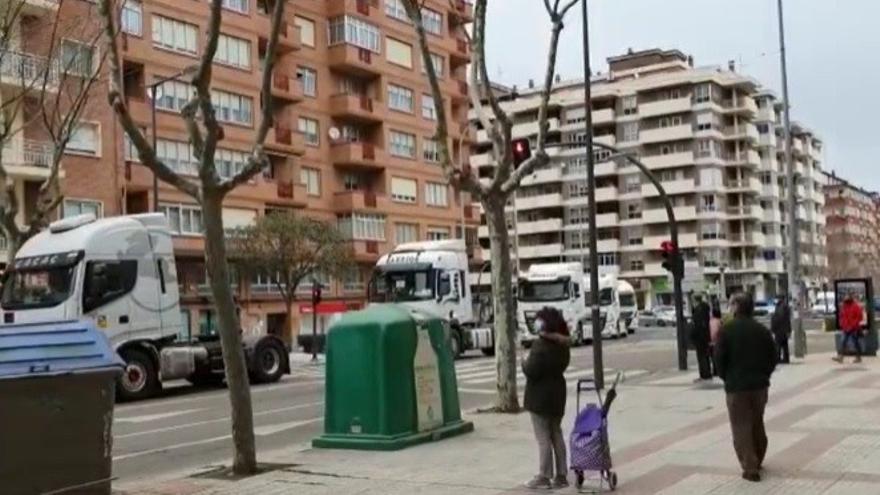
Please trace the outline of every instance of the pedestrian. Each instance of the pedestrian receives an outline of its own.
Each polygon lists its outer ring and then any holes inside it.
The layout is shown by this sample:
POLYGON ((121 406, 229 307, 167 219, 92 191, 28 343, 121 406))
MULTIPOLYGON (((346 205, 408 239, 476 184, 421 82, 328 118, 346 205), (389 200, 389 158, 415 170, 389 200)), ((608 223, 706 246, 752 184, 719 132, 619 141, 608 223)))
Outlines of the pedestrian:
POLYGON ((570 343, 569 330, 561 312, 555 308, 545 307, 537 313, 534 325, 539 337, 533 342, 529 353, 522 366, 526 381, 524 406, 530 413, 539 452, 539 473, 525 485, 532 489, 564 488, 569 485, 567 478, 568 469, 565 442, 562 434, 561 425, 565 410, 567 385, 564 375, 570 361, 570 343))
POLYGON ((774 312, 771 318, 771 330, 774 336, 778 352, 778 362, 784 364, 790 363, 790 356, 789 341, 791 333, 791 310, 789 305, 785 296, 781 296, 777 302, 774 312))
POLYGON ((775 368, 777 355, 774 342, 769 330, 753 318, 754 302, 749 294, 739 294, 735 297, 733 307, 735 312, 731 321, 723 326, 716 347, 716 366, 725 386, 726 399, 733 440, 733 445, 743 472, 742 478, 758 483, 768 444, 764 423, 764 412, 768 398, 771 374, 775 368))
POLYGON ((709 356, 711 363, 712 373, 713 377, 718 376, 717 366, 715 363, 715 349, 720 333, 722 326, 722 316, 720 304, 716 299, 712 305, 710 323, 710 349, 709 356))
POLYGON ((864 316, 864 311, 858 302, 857 302, 853 293, 848 293, 841 307, 839 321, 840 328, 843 333, 843 338, 838 351, 838 356, 832 358, 839 363, 843 363, 843 354, 849 341, 852 341, 855 352, 855 356, 854 363, 861 363, 861 343, 862 323, 864 316))
POLYGON ((710 325, 711 311, 708 305, 703 299, 701 295, 696 295, 694 307, 692 312, 693 320, 691 328, 691 339, 696 351, 699 373, 699 377, 697 381, 712 379, 711 365, 709 356, 710 344, 710 325))

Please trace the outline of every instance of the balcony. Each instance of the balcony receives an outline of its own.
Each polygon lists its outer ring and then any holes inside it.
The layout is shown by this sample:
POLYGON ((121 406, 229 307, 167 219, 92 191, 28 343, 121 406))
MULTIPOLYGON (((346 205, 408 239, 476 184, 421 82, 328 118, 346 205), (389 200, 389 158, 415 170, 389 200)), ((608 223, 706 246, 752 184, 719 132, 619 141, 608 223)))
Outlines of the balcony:
POLYGON ((491 152, 479 154, 474 154, 470 155, 469 159, 471 167, 474 168, 491 167, 495 165, 495 163, 491 152))
POLYGON ((272 79, 272 84, 271 91, 273 98, 295 103, 303 100, 303 91, 302 86, 299 80, 287 76, 279 73, 274 73, 272 79))
MULTIPOLYGON (((643 238, 643 243, 646 249, 655 250, 660 250, 662 242, 671 241, 671 237, 667 234, 662 235, 650 236, 643 238)), ((679 237, 678 239, 680 248, 693 248, 698 247, 698 235, 695 233, 679 233, 679 237)))
POLYGON ((774 134, 767 132, 769 133, 760 133, 758 140, 758 145, 764 147, 775 147, 776 143, 776 139, 774 134))
POLYGON ((13 138, 3 146, 3 164, 8 175, 15 178, 42 179, 49 177, 54 147, 51 143, 47 142, 29 140, 13 138))
POLYGON ((694 153, 691 151, 648 156, 642 157, 642 161, 649 169, 654 170, 686 166, 694 163, 694 153))
POLYGON ((763 219, 763 209, 758 205, 740 205, 736 206, 731 206, 726 209, 728 216, 745 219, 752 219, 762 221, 763 219))
POLYGON ((449 2, 450 10, 460 22, 469 22, 473 20, 473 6, 471 2, 464 0, 454 0, 449 2))
POLYGON ((380 68, 376 66, 381 60, 380 56, 366 49, 347 44, 338 44, 329 47, 327 57, 328 63, 331 69, 361 77, 372 78, 380 75, 380 68))
POLYGON ((340 117, 368 123, 382 123, 385 117, 384 106, 380 101, 370 98, 365 95, 358 95, 338 94, 330 97, 330 113, 332 117, 340 117))
POLYGON ((374 263, 377 261, 384 249, 385 242, 370 240, 352 240, 351 242, 353 254, 357 262, 368 263, 374 263))
POLYGON ((563 243, 552 243, 550 244, 546 244, 531 246, 519 246, 519 255, 520 259, 551 258, 557 258, 562 255, 564 248, 563 243))
POLYGON ((563 201, 562 193, 548 193, 550 194, 545 194, 527 197, 516 197, 516 207, 518 211, 560 206, 563 201))
POLYGON ((642 144, 647 144, 688 139, 693 138, 693 127, 689 124, 683 124, 683 125, 645 130, 640 131, 639 139, 642 144))
POLYGON ((640 118, 645 118, 670 114, 689 112, 692 105, 691 98, 689 96, 679 98, 657 101, 638 105, 638 114, 640 118))
MULTIPOLYGON (((300 30, 298 26, 282 21, 279 31, 279 35, 276 46, 278 54, 284 54, 301 49, 301 37, 300 30)), ((260 34, 259 41, 259 46, 264 52, 268 44, 268 37, 271 32, 271 19, 270 15, 260 14, 255 16, 257 28, 256 32, 260 34)))
POLYGON ((754 115, 758 113, 758 108, 753 98, 745 96, 740 96, 734 100, 730 99, 723 101, 722 108, 723 112, 728 113, 733 113, 750 115, 754 115))
POLYGON ((759 194, 763 193, 763 185, 757 177, 750 177, 746 179, 729 180, 724 184, 728 190, 727 192, 751 193, 755 193, 759 194))
MULTIPOLYGON (((523 138, 535 135, 537 135, 539 130, 539 126, 537 121, 515 124, 512 129, 512 135, 514 139, 519 138, 523 138)), ((548 134, 559 130, 559 118, 552 118, 547 120, 548 126, 548 134)), ((479 138, 477 139, 482 142, 484 140, 479 138)))
MULTIPOLYGON (((642 217, 642 223, 668 223, 669 219, 665 208, 656 208, 652 209, 643 210, 642 217)), ((673 209, 677 222, 696 220, 696 206, 680 206, 673 209)))
POLYGON ((345 191, 343 192, 337 192, 334 196, 333 206, 337 213, 350 213, 358 211, 378 211, 383 212, 387 211, 389 204, 388 197, 367 191, 345 191))
POLYGON ((592 112, 592 117, 593 125, 598 125, 609 124, 615 121, 615 112, 613 108, 604 108, 606 109, 594 110, 592 112))
MULTIPOLYGON (((255 188, 254 195, 255 199, 262 199, 275 197, 283 203, 297 207, 305 207, 307 204, 308 193, 306 187, 296 181, 288 181, 265 179, 259 178, 249 184, 255 188)), ((243 187, 241 193, 247 195, 247 189, 243 187)))
POLYGON ((722 158, 731 165, 748 165, 760 167, 762 163, 759 153, 755 150, 750 149, 748 150, 742 150, 738 153, 725 153, 722 158))
POLYGON ((563 173, 561 167, 555 166, 555 167, 538 170, 522 179, 522 185, 525 186, 548 183, 561 182, 563 173))
POLYGON ((594 138, 594 142, 600 144, 604 144, 610 146, 615 146, 617 143, 616 136, 613 134, 605 134, 607 135, 595 136, 594 138))
POLYGON ((380 15, 379 3, 375 0, 327 0, 327 17, 332 18, 348 14, 355 14, 362 17, 374 17, 380 15))
POLYGON ((459 38, 454 38, 452 42, 454 44, 450 48, 450 65, 455 66, 469 63, 471 55, 471 48, 469 44, 465 39, 459 38))
MULTIPOLYGON (((693 179, 681 179, 662 183, 661 183, 667 195, 684 194, 693 193, 695 189, 695 183, 693 179)), ((659 192, 654 185, 649 183, 642 185, 641 193, 643 197, 650 197, 659 196, 659 192)))
POLYGON ((619 225, 619 217, 618 213, 605 213, 603 214, 597 214, 596 218, 597 228, 610 227, 614 227, 619 225))
POLYGON ((304 136, 300 133, 277 125, 270 130, 265 141, 265 146, 268 150, 287 154, 302 155, 305 151, 304 136))
POLYGON ((383 169, 385 165, 384 155, 384 151, 369 143, 357 142, 340 142, 331 144, 331 160, 334 165, 346 167, 363 167, 372 170, 376 170, 383 169))
POLYGON ((0 54, 0 84, 20 91, 24 88, 33 88, 38 90, 41 86, 43 77, 47 77, 47 83, 53 86, 57 85, 59 80, 59 73, 56 65, 43 57, 11 50, 3 50, 0 54))
POLYGON ((518 222, 517 228, 519 235, 536 234, 550 232, 560 232, 564 226, 561 218, 551 218, 534 221, 522 221, 518 222))
POLYGON ((734 126, 729 126, 724 129, 723 134, 723 138, 728 139, 743 140, 758 141, 760 135, 755 125, 750 123, 734 126))
POLYGON ((763 245, 765 247, 783 247, 783 240, 781 235, 777 233, 771 234, 765 234, 765 241, 763 245))

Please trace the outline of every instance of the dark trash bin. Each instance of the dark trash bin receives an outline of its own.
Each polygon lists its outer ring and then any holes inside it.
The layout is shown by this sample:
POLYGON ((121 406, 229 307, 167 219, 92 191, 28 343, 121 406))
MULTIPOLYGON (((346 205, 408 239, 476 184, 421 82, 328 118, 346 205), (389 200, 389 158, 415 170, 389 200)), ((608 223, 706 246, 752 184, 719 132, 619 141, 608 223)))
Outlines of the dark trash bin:
POLYGON ((0 327, 0 448, 0 493, 7 495, 27 495, 53 493, 68 495, 107 494, 111 493, 112 445, 112 428, 115 382, 124 365, 111 346, 105 335, 96 329, 93 322, 68 321, 48 324, 31 324, 0 327))

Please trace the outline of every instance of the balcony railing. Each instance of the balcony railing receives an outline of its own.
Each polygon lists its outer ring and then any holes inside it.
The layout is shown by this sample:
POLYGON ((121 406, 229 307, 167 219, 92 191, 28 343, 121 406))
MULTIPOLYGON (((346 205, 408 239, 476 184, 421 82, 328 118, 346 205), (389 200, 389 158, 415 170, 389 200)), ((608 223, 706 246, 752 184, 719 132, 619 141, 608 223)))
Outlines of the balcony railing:
POLYGON ((51 63, 46 58, 16 51, 0 48, 0 75, 7 78, 13 78, 15 84, 21 85, 23 89, 36 88, 41 85, 45 76, 47 84, 57 84, 59 73, 57 64, 51 63))
POLYGON ((3 145, 3 161, 5 165, 33 166, 42 167, 49 167, 51 163, 54 149, 52 143, 29 140, 14 139, 3 145))

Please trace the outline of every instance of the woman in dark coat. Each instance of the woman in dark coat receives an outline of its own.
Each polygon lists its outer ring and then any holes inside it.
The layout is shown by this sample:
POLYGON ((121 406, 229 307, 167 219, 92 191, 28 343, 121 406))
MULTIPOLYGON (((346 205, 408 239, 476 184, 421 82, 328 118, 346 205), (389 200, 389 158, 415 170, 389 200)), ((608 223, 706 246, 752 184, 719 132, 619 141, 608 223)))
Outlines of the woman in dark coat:
POLYGON ((568 470, 565 445, 561 425, 565 410, 567 386, 564 373, 570 362, 569 331, 562 315, 557 309, 545 307, 536 316, 535 324, 539 337, 533 343, 529 355, 522 365, 526 383, 524 406, 530 413, 539 450, 539 474, 525 485, 533 489, 562 488, 568 486, 567 475, 568 470))

